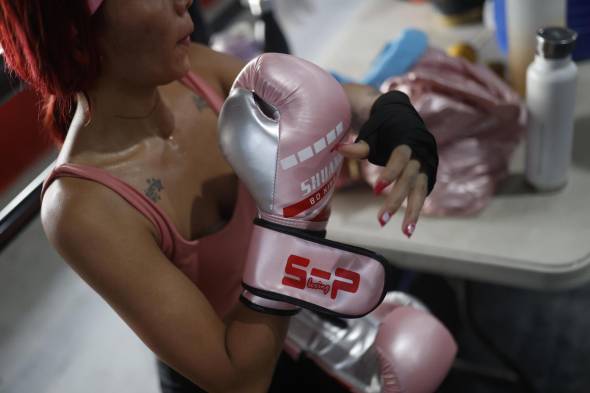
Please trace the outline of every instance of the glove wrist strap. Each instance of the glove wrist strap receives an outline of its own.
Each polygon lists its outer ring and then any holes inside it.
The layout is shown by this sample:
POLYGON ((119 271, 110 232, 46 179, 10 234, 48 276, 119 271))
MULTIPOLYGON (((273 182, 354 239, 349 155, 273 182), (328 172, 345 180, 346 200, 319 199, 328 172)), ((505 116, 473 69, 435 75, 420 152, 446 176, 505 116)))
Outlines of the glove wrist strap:
POLYGON ((306 231, 310 231, 323 233, 325 237, 325 229, 327 225, 327 221, 313 221, 301 219, 291 218, 285 218, 279 217, 275 215, 263 212, 259 212, 259 215, 262 220, 276 224, 281 226, 285 226, 302 230, 306 231))
POLYGON ((245 289, 240 296, 240 301, 250 308, 263 313, 284 316, 291 316, 296 314, 300 311, 300 307, 284 302, 271 300, 257 296, 245 289))
POLYGON ((367 314, 379 305, 384 298, 386 289, 385 258, 368 250, 317 237, 300 230, 287 227, 255 218, 243 279, 243 287, 255 295, 268 299, 287 302, 325 314, 346 318, 356 318, 367 314))

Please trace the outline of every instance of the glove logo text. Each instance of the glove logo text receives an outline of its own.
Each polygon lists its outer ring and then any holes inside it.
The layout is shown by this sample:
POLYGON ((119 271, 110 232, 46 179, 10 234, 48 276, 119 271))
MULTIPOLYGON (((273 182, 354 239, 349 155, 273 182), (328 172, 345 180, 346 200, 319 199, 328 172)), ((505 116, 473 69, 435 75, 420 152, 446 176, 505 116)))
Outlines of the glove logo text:
POLYGON ((333 272, 336 277, 344 280, 334 279, 330 285, 332 273, 312 267, 308 277, 307 269, 311 262, 308 258, 304 258, 296 255, 290 255, 285 266, 285 273, 281 284, 304 290, 307 288, 320 291, 325 295, 330 294, 330 299, 336 299, 339 291, 343 291, 353 293, 357 293, 360 282, 360 275, 356 272, 346 269, 338 268, 333 272), (315 281, 312 277, 316 277, 315 281))
POLYGON ((303 195, 308 195, 322 187, 322 185, 328 183, 328 184, 332 182, 339 170, 341 164, 343 160, 343 156, 336 154, 334 158, 323 168, 312 176, 300 184, 301 190, 303 195))
POLYGON ((283 217, 288 218, 293 217, 309 209, 321 201, 326 197, 330 196, 336 183, 336 178, 343 159, 339 154, 326 167, 301 184, 302 193, 306 194, 315 191, 315 193, 292 205, 283 208, 283 217), (327 180, 327 183, 320 183, 326 180, 327 180), (321 190, 317 188, 321 186, 321 190))

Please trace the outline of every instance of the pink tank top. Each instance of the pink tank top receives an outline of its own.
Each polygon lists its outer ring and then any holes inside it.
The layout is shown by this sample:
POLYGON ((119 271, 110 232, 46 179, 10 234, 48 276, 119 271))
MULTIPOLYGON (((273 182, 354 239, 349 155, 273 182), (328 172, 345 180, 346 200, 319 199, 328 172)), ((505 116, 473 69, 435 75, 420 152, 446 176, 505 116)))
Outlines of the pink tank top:
MULTIPOLYGON (((256 207, 253 199, 243 184, 239 182, 237 201, 232 217, 228 223, 218 232, 196 240, 188 240, 183 237, 163 210, 137 189, 101 168, 67 163, 54 168, 43 184, 41 199, 52 181, 61 176, 66 176, 86 179, 102 184, 115 192, 144 215, 155 227, 159 236, 159 246, 171 262, 195 283, 208 299, 220 317, 224 317, 237 302, 241 288, 241 278, 252 226, 252 221, 256 214, 256 207)), ((207 84, 202 77, 190 72, 180 81, 187 87, 203 97, 215 112, 219 113, 223 100, 212 87, 207 84)))

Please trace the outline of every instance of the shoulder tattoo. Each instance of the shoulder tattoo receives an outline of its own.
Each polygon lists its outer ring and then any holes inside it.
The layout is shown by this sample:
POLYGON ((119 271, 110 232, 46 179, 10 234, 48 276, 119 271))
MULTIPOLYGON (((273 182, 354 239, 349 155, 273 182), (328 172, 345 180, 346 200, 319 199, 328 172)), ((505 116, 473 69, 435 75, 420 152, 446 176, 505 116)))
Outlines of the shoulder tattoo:
POLYGON ((160 197, 160 193, 164 188, 160 179, 151 178, 146 180, 147 184, 148 182, 148 187, 145 192, 145 195, 153 201, 154 203, 161 199, 160 197))
POLYGON ((201 111, 207 108, 208 107, 208 103, 205 100, 205 99, 197 95, 193 95, 193 100, 198 110, 201 111))

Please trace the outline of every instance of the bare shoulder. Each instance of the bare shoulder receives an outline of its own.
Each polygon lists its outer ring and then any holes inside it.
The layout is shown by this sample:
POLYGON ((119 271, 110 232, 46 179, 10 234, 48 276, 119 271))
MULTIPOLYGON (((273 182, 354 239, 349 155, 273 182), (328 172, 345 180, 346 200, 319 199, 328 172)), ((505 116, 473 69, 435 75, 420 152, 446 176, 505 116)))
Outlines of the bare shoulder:
MULTIPOLYGON (((92 243, 101 243, 106 244, 117 241, 124 237, 134 237, 134 242, 155 242, 155 230, 149 221, 122 198, 111 190, 100 184, 90 181, 66 177, 62 177, 54 181, 45 193, 41 210, 41 219, 44 230, 49 240, 69 263, 76 263, 82 253, 102 252, 101 248, 92 248, 86 247, 92 243)), ((86 255, 83 259, 91 257, 93 255, 86 255)))
POLYGON ((41 215, 43 226, 50 241, 66 261, 122 318, 157 356, 207 391, 236 391, 227 387, 237 384, 237 375, 225 349, 225 327, 199 288, 171 263, 162 252, 145 222, 117 195, 100 185, 71 178, 60 178, 50 185, 44 198, 41 215))
POLYGON ((246 63, 242 60, 234 56, 224 53, 216 51, 202 44, 192 44, 190 48, 190 53, 191 63, 196 72, 207 73, 213 76, 218 80, 222 87, 224 94, 227 95, 236 77, 246 63))

